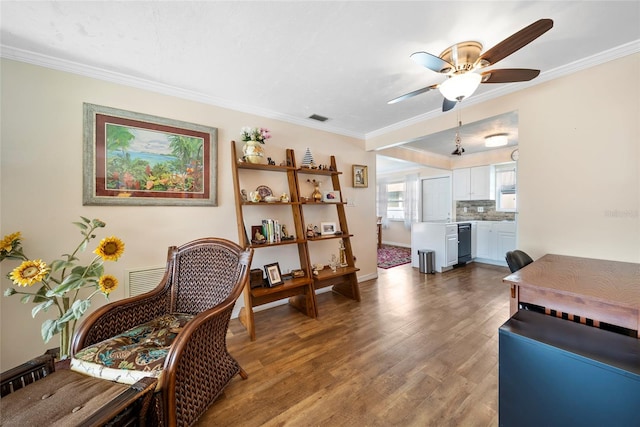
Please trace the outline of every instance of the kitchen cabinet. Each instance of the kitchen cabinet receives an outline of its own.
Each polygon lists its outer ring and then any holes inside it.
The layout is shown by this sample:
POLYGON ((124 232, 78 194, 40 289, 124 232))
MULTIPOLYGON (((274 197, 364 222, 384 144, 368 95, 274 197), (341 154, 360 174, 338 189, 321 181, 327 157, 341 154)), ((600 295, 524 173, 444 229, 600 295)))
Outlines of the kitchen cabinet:
POLYGON ((445 263, 447 267, 453 266, 458 263, 458 245, 457 225, 451 226, 446 226, 446 234, 445 263))
POLYGON ((456 169, 453 170, 453 188, 454 200, 495 200, 495 191, 494 186, 495 180, 493 171, 493 167, 489 165, 456 169))
POLYGON ((476 244, 476 258, 490 259, 494 257, 495 248, 493 251, 491 245, 493 233, 493 228, 491 223, 483 221, 478 221, 476 227, 476 235, 477 239, 476 244))
POLYGON ((457 224, 448 223, 424 222, 420 222, 412 224, 411 238, 412 262, 413 267, 419 267, 418 250, 427 249, 435 251, 435 268, 437 272, 445 271, 450 268, 458 262, 458 239, 457 224))
POLYGON ((505 258, 506 252, 516 249, 516 227, 515 222, 505 221, 498 222, 488 221, 478 221, 476 224, 476 246, 475 261, 480 262, 484 262, 501 265, 506 265, 505 258))
POLYGON ((496 235, 497 233, 497 251, 496 255, 497 259, 501 261, 505 261, 505 256, 508 251, 512 251, 516 249, 516 237, 515 228, 513 231, 507 230, 498 229, 496 235))
POLYGON ((453 190, 454 200, 470 200, 470 168, 463 168, 459 169, 454 169, 452 174, 453 178, 453 190))

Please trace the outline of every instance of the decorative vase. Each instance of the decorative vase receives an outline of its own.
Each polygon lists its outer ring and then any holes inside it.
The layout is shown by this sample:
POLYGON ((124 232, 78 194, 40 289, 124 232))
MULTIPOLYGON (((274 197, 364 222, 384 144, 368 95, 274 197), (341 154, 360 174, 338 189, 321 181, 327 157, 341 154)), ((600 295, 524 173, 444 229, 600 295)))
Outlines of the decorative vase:
POLYGON ((246 141, 243 147, 243 152, 245 160, 250 163, 257 164, 264 163, 262 162, 264 155, 264 150, 261 143, 257 141, 246 141))
POLYGON ((311 197, 315 202, 321 202, 322 200, 322 194, 319 189, 319 185, 315 185, 315 187, 311 197))

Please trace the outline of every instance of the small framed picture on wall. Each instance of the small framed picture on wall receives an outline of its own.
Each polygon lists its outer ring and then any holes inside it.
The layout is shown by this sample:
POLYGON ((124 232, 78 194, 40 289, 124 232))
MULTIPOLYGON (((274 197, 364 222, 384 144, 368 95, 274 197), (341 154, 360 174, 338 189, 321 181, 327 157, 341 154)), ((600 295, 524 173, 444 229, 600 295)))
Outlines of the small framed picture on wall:
POLYGON ((353 179, 353 187, 359 187, 364 188, 368 187, 368 173, 366 165, 352 165, 353 179))

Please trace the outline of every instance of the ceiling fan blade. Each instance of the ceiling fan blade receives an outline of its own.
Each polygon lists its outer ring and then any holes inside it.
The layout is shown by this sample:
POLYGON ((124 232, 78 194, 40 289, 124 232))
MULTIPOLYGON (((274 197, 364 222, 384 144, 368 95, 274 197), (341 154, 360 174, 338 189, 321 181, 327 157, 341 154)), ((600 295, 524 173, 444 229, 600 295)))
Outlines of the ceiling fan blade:
POLYGON ((553 27, 553 20, 549 19, 541 19, 517 32, 493 47, 480 56, 475 63, 481 65, 486 62, 485 66, 494 64, 525 46, 549 30, 553 27))
POLYGON ((455 107, 455 106, 457 103, 457 101, 452 101, 446 98, 444 98, 443 103, 442 111, 445 112, 450 110, 455 107))
POLYGON ((388 100, 388 104, 394 104, 396 103, 415 96, 430 91, 428 90, 434 89, 438 87, 438 85, 431 85, 408 93, 400 96, 389 101, 388 100))
POLYGON ((447 72, 447 71, 455 68, 452 64, 444 60, 437 56, 424 52, 416 52, 409 56, 413 60, 417 63, 427 68, 436 72, 447 72))
POLYGON ((532 80, 540 74, 540 70, 528 69, 497 69, 481 73, 482 77, 482 83, 501 83, 520 82, 532 80))

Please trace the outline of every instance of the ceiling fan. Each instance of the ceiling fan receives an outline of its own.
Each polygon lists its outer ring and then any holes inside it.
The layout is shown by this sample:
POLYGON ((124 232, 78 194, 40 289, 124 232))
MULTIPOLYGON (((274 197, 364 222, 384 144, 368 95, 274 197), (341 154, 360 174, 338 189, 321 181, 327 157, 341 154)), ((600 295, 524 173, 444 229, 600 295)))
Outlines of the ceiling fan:
POLYGON ((493 65, 530 43, 553 27, 553 21, 549 19, 540 19, 512 35, 482 54, 482 44, 475 41, 469 41, 458 43, 448 48, 438 56, 423 52, 415 52, 410 56, 412 60, 433 71, 447 75, 447 80, 441 83, 425 87, 408 93, 388 101, 389 105, 438 88, 444 97, 442 111, 448 111, 455 107, 456 103, 471 95, 477 88, 480 83, 506 83, 526 81, 531 80, 539 75, 540 70, 511 68, 490 70, 479 73, 475 72, 493 65))

